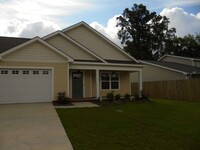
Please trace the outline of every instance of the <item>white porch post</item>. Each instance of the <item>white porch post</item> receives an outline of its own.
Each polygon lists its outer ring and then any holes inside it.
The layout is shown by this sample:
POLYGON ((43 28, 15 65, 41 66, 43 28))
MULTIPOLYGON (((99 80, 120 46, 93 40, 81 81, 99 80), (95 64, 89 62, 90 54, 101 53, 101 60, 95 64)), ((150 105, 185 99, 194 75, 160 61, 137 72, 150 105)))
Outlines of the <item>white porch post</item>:
POLYGON ((141 94, 141 93, 143 89, 142 82, 142 70, 140 70, 138 74, 139 76, 139 97, 143 96, 141 94))
POLYGON ((69 63, 68 61, 67 68, 67 97, 70 97, 70 85, 69 87, 70 82, 70 78, 69 67, 69 63))
POLYGON ((96 69, 96 97, 98 100, 99 96, 99 71, 100 70, 96 69))

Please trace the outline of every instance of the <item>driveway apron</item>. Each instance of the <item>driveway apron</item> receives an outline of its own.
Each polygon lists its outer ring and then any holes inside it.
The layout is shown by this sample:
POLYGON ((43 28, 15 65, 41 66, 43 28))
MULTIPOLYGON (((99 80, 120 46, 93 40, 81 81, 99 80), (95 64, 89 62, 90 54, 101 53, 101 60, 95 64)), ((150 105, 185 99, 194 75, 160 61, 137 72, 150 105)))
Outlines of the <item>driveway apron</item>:
POLYGON ((0 150, 73 150, 72 146, 66 134, 59 118, 54 108, 51 103, 33 103, 29 104, 18 104, 0 105, 0 150))

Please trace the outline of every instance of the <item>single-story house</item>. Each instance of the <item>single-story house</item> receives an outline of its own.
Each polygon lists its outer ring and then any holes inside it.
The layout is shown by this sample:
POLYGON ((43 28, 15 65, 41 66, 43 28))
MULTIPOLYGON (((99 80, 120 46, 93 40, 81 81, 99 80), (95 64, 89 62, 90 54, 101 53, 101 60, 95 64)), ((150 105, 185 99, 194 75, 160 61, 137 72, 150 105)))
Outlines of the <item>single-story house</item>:
POLYGON ((130 73, 135 73, 139 76, 138 81, 140 84, 140 91, 142 88, 142 69, 144 65, 126 53, 119 47, 97 31, 84 22, 81 22, 60 31, 54 32, 42 38, 38 37, 32 39, 5 37, 0 37, 0 103, 17 103, 40 102, 49 102, 57 99, 57 94, 60 92, 65 92, 67 97, 72 98, 98 98, 105 95, 109 92, 113 91, 122 95, 127 93, 131 93, 130 73))
MULTIPOLYGON (((144 60, 140 60, 141 63, 145 65, 145 67, 142 71, 142 79, 144 82, 159 81, 179 80, 181 80, 193 78, 199 78, 200 76, 200 69, 199 65, 200 59, 198 59, 183 57, 171 55, 165 55, 162 57, 157 61, 144 60)), ((131 82, 137 82, 138 78, 138 77, 133 74, 131 76, 131 82)))
POLYGON ((173 62, 187 65, 196 67, 200 67, 200 58, 193 58, 180 56, 172 55, 164 55, 157 61, 162 61, 173 62))

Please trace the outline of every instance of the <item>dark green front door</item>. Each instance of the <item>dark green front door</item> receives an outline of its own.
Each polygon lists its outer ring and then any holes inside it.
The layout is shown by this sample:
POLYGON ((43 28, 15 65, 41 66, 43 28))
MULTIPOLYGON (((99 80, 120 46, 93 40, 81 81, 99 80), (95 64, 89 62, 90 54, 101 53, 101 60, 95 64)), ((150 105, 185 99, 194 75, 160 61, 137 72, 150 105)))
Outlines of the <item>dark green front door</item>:
POLYGON ((81 72, 72 72, 72 97, 75 98, 83 98, 83 73, 81 72))

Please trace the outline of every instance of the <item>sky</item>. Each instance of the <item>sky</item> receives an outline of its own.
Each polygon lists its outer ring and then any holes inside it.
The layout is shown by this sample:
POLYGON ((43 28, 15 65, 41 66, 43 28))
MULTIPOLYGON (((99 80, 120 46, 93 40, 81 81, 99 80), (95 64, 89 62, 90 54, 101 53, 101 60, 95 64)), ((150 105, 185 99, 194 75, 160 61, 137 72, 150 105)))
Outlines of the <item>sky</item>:
POLYGON ((169 27, 176 27, 176 35, 182 37, 188 34, 193 34, 200 33, 200 0, 133 0, 0 0, 0 36, 22 37, 31 38, 38 36, 42 37, 52 32, 63 29, 81 21, 84 21, 107 37, 120 46, 120 42, 117 36, 118 29, 116 26, 116 18, 122 13, 125 8, 131 8, 134 3, 139 4, 141 3, 147 6, 147 9, 151 12, 155 11, 158 14, 168 17, 170 21, 169 27))

